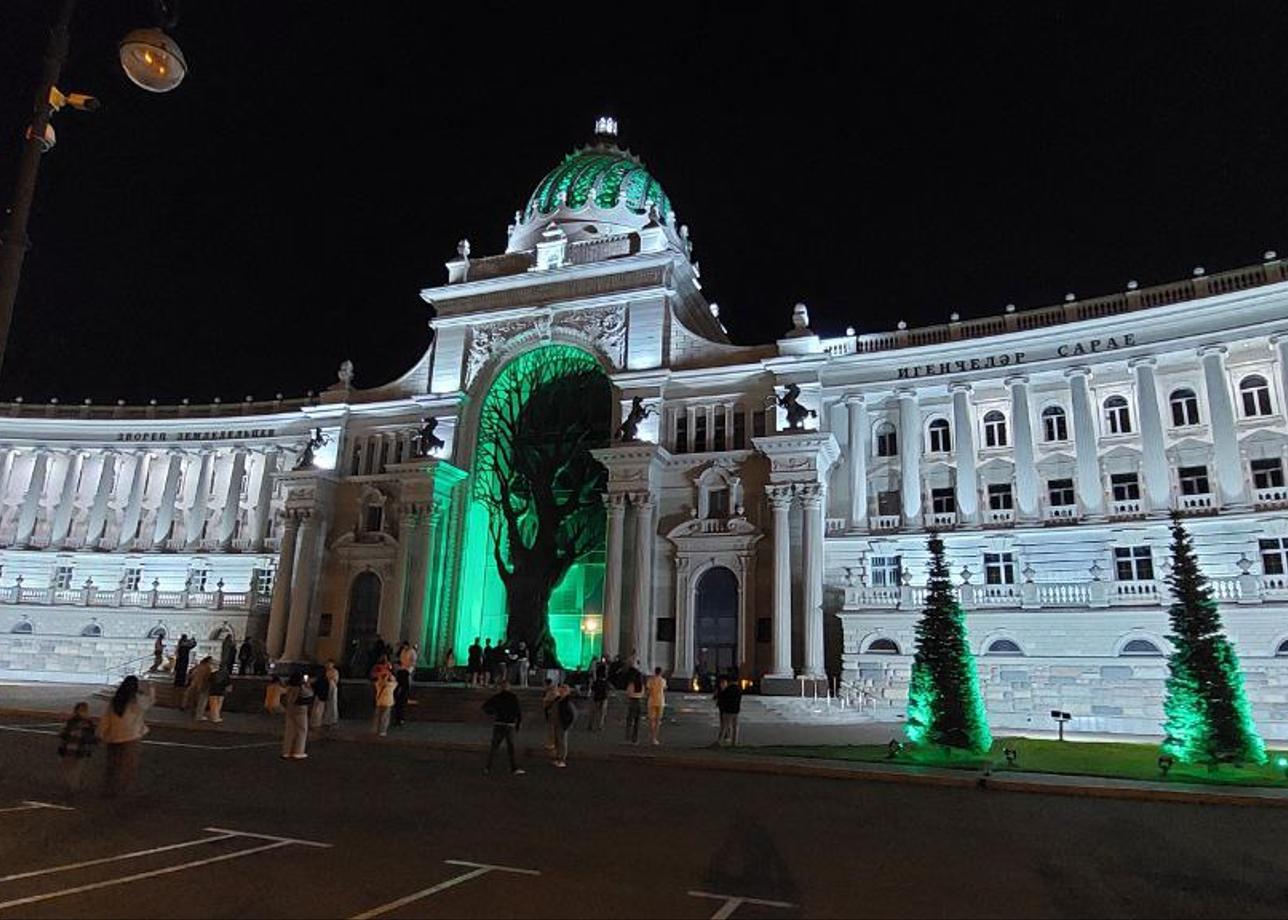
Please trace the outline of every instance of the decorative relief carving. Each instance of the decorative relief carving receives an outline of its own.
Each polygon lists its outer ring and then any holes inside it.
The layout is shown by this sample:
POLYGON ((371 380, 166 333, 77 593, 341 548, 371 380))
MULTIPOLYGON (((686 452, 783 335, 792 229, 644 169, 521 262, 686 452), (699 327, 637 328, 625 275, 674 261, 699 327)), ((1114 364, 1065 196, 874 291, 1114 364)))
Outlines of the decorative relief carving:
POLYGON ((527 317, 474 326, 471 330, 466 362, 466 387, 471 386, 479 374, 503 347, 534 339, 549 343, 555 331, 563 332, 567 338, 582 341, 600 351, 617 367, 624 367, 626 315, 624 306, 581 311, 564 311, 558 315, 557 325, 548 312, 527 317))

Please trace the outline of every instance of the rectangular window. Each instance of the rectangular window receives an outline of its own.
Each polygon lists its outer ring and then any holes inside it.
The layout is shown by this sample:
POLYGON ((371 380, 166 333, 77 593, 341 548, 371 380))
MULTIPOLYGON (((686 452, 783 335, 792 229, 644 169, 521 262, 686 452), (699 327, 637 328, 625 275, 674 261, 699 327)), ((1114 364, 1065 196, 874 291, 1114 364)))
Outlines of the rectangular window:
POLYGON ((1254 487, 1260 489, 1282 488, 1285 483, 1282 461, 1278 458, 1252 460, 1250 464, 1254 487))
POLYGON ((382 530, 383 520, 383 507, 374 504, 367 506, 364 525, 364 530, 369 533, 378 533, 382 530))
POLYGON ((189 591, 195 593, 205 592, 207 589, 209 570, 205 568, 198 568, 190 571, 189 578, 189 591))
POLYGON ((141 567, 131 567, 125 569, 122 584, 123 589, 127 591, 139 591, 142 580, 142 571, 141 567))
POLYGON ((72 588, 73 566, 69 565, 58 565, 55 570, 53 585, 54 589, 65 590, 72 588))
POLYGON ((741 408, 737 408, 734 413, 733 420, 733 448, 736 450, 741 450, 746 448, 746 414, 741 408))
POLYGON ((872 556, 871 561, 870 582, 873 586, 884 587, 898 587, 902 585, 902 579, 901 556, 896 555, 892 556, 872 556))
POLYGON ((1048 481, 1048 493, 1050 506, 1070 506, 1076 503, 1073 480, 1067 479, 1054 479, 1048 481))
POLYGON ((1131 547, 1118 547, 1114 549, 1116 576, 1118 581, 1152 581, 1154 577, 1151 548, 1147 546, 1133 546, 1131 547))
POLYGON ((936 488, 931 490, 932 507, 932 511, 937 514, 944 513, 950 513, 956 511, 954 489, 950 487, 946 488, 936 488))
POLYGON ((1263 573, 1267 575, 1281 575, 1288 574, 1288 538, 1260 539, 1259 544, 1262 562, 1263 573))
POLYGON ((1011 483, 1003 484, 989 484, 988 489, 988 501, 990 510, 996 511, 1013 510, 1013 495, 1011 483))
POLYGON ((716 451, 723 451, 727 449, 726 440, 726 417, 723 409, 719 409, 715 417, 713 448, 716 451))
POLYGON ((730 507, 730 492, 728 488, 711 489, 708 493, 708 518, 723 519, 729 517, 730 507))
POLYGON ((1205 465, 1178 468, 1178 478, 1181 489, 1182 495, 1205 495, 1210 493, 1207 468, 1205 465))
POLYGON ((677 453, 686 453, 688 450, 688 435, 687 414, 680 413, 676 421, 676 430, 675 449, 677 453))
POLYGON ((877 496, 878 515, 883 516, 896 516, 901 514, 901 494, 899 490, 880 491, 877 496))
POLYGON ((695 418, 693 443, 695 452, 701 453, 707 451, 707 419, 705 411, 701 411, 695 418))
POLYGON ((275 567, 270 566, 265 568, 258 568, 253 571, 253 582, 257 594, 262 595, 268 595, 272 593, 274 583, 275 571, 275 567))
POLYGON ((1111 484, 1114 501, 1120 502, 1138 500, 1140 496, 1138 477, 1135 473, 1111 474, 1111 484))
POLYGON ((765 436, 767 428, 766 419, 766 410, 753 412, 753 437, 761 437, 765 436))
POLYGON ((1016 583, 1014 554, 1009 553, 984 553, 984 561, 985 583, 989 585, 1011 585, 1016 583))

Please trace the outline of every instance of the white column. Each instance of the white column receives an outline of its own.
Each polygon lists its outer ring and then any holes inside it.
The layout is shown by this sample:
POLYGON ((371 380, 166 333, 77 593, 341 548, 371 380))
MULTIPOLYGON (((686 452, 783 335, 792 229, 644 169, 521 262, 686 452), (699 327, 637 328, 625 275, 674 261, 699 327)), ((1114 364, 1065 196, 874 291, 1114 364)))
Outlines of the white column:
POLYGON ((797 488, 803 504, 803 554, 802 558, 804 614, 803 623, 804 649, 803 675, 819 679, 825 675, 824 656, 824 628, 822 606, 823 597, 824 543, 824 528, 823 505, 826 488, 820 484, 808 484, 797 488))
POLYGON ((867 460, 868 450, 868 421, 865 401, 861 394, 851 394, 846 396, 844 401, 848 411, 847 459, 849 476, 850 502, 849 529, 857 531, 867 531, 868 523, 867 460))
POLYGON ((899 420, 898 443, 901 471, 900 486, 904 526, 916 526, 921 522, 922 506, 921 471, 922 440, 919 409, 916 391, 910 388, 902 388, 896 391, 899 402, 899 420))
POLYGON ((977 465, 974 435, 974 427, 970 404, 971 385, 967 383, 954 383, 949 386, 953 402, 956 467, 955 492, 959 523, 974 524, 979 522, 979 507, 977 465))
POLYGON ((18 450, 14 447, 5 451, 3 463, 0 467, 0 510, 1 512, 8 496, 14 462, 18 454, 18 450))
POLYGON ((793 675, 792 664, 791 582, 789 514, 792 500, 792 487, 788 485, 772 485, 765 488, 772 511, 773 549, 774 568, 773 577, 773 667, 771 677, 789 678, 793 675))
POLYGON ((85 456, 81 451, 72 451, 67 456, 60 492, 60 497, 54 511, 50 537, 50 546, 60 548, 65 543, 74 510, 77 486, 85 456))
POLYGON ((1028 386, 1029 378, 1023 375, 1008 377, 1006 381, 1011 391, 1011 423, 1015 469, 1015 485, 1016 515, 1018 520, 1035 520, 1039 514, 1039 482, 1037 473, 1028 386))
POLYGON ((1135 371, 1137 388, 1137 402, 1140 419, 1139 427, 1142 445, 1141 475, 1144 487, 1145 509, 1151 511, 1164 511, 1170 508, 1171 500, 1170 473, 1165 451, 1165 440, 1154 370, 1156 360, 1151 355, 1132 360, 1129 364, 1135 371))
POLYGON ((429 651, 423 647, 424 609, 429 577, 429 557, 444 509, 437 500, 431 499, 430 505, 419 518, 419 525, 414 532, 408 569, 407 600, 403 610, 399 626, 398 638, 406 640, 422 646, 422 650, 429 651))
POLYGON ((228 482, 220 521, 218 537, 221 547, 227 548, 231 544, 234 527, 238 517, 242 482, 245 474, 246 450, 237 447, 232 454, 228 482))
POLYGON ((273 658, 281 657, 284 647, 290 608, 297 539, 300 521, 296 513, 288 513, 285 519, 278 564, 273 586, 266 642, 268 654, 273 658))
POLYGON ((182 454, 173 451, 166 453, 166 464, 164 481, 156 516, 153 537, 153 545, 159 547, 166 541, 174 518, 181 467, 184 459, 182 454))
POLYGON ((420 511, 417 505, 405 503, 398 507, 399 518, 398 545, 393 576, 382 598, 376 634, 388 642, 395 641, 400 631, 405 604, 409 562, 413 543, 418 534, 416 519, 420 511))
POLYGON ((639 657, 639 666, 647 673, 653 662, 652 592, 653 584, 652 572, 654 547, 653 504, 648 493, 641 493, 632 497, 635 520, 635 555, 633 577, 633 597, 634 632, 633 643, 639 657))
POLYGON ((105 451, 101 455, 97 480, 87 525, 84 545, 88 548, 97 548, 103 534, 108 504, 114 484, 117 454, 113 451, 105 451))
MULTIPOLYGON (((1288 333, 1280 333, 1270 337, 1270 344, 1275 348, 1280 372, 1282 391, 1285 397, 1288 398, 1288 333)), ((0 489, 0 497, 4 494, 0 489)))
POLYGON ((116 549, 123 549, 134 540, 142 509, 147 473, 153 455, 145 451, 135 452, 130 488, 126 498, 120 531, 117 537, 116 549))
POLYGON ((675 605, 676 627, 674 650, 674 675, 685 678, 693 673, 694 665, 693 633, 694 623, 693 616, 689 558, 678 554, 675 557, 675 605))
POLYGON ((214 461, 213 450, 206 449, 201 452, 192 506, 186 520, 186 541, 189 546, 199 544, 202 538, 202 530, 206 520, 214 461))
POLYGON ((1090 371, 1087 367, 1074 367, 1065 372, 1070 384, 1076 459, 1076 492, 1084 514, 1091 516, 1102 516, 1105 510, 1104 492, 1101 480, 1095 420, 1088 382, 1090 371))
MULTIPOLYGON (((311 610, 317 563, 320 516, 316 511, 300 511, 301 520, 293 576, 291 580, 290 608, 283 657, 290 661, 304 660, 306 633, 311 610)), ((279 567, 278 578, 283 577, 279 567)))
POLYGON ((279 454, 278 449, 274 448, 263 452, 259 466, 259 475, 255 487, 256 500, 252 510, 250 530, 251 550, 257 552, 262 550, 272 516, 271 509, 273 482, 272 478, 277 466, 279 454))
POLYGON ((27 485, 19 517, 15 541, 16 546, 24 546, 30 542, 35 527, 40 501, 43 495, 47 473, 49 454, 44 448, 37 448, 27 485))
POLYGON ((609 494, 604 497, 608 519, 607 526, 605 573, 603 592, 603 653, 611 658, 625 653, 621 647, 621 625, 622 565, 625 507, 625 496, 620 494, 609 494))
POLYGON ((1226 506, 1242 504, 1245 499, 1245 478, 1240 453, 1236 420, 1224 360, 1227 349, 1220 344, 1199 348, 1203 366, 1213 440, 1215 473, 1221 503, 1226 506))

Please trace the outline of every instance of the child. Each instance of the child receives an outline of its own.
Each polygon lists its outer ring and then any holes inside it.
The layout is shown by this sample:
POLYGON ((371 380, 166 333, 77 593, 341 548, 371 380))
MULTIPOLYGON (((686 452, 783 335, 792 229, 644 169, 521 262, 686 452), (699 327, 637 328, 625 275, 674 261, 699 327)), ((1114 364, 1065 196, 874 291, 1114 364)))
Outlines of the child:
POLYGON ((386 736, 390 721, 397 682, 391 673, 384 671, 374 680, 375 708, 373 713, 372 730, 381 737, 386 736))
POLYGON ((281 700, 285 690, 280 678, 274 677, 269 679, 265 689, 264 709, 267 714, 279 714, 283 712, 281 700))
POLYGON ((87 702, 78 702, 60 733, 60 743, 58 749, 65 780, 69 789, 74 792, 80 789, 82 782, 83 762, 90 757, 97 740, 94 723, 89 716, 89 707, 87 702))

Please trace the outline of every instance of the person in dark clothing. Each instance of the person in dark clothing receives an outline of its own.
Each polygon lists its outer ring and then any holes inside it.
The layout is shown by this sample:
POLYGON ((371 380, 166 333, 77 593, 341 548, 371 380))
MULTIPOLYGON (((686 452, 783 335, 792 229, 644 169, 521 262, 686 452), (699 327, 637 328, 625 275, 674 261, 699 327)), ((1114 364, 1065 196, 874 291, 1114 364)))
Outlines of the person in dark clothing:
POLYGON ((593 705, 588 721, 588 727, 590 731, 602 731, 605 725, 609 695, 609 685, 607 667, 602 661, 595 669, 594 677, 591 683, 591 696, 593 705))
POLYGON ((495 665, 496 655, 497 650, 493 648, 490 638, 485 641, 485 645, 482 651, 482 663, 484 671, 483 681, 485 685, 490 685, 492 681, 492 677, 495 665))
POLYGON ((192 650, 197 644, 195 639, 189 638, 186 634, 182 634, 176 645, 174 675, 174 686, 179 687, 185 687, 187 683, 190 655, 192 650))
POLYGON ((162 668, 165 647, 164 646, 164 635, 158 634, 155 639, 153 653, 153 661, 152 665, 149 669, 150 672, 159 672, 162 668))
POLYGON ((521 724, 522 718, 521 706, 516 695, 510 691, 508 682, 503 680, 498 691, 483 704, 483 711, 493 717, 493 732, 484 774, 490 773, 494 757, 502 741, 506 746, 512 775, 523 775, 526 771, 518 767, 515 758, 514 736, 521 724))
POLYGON ((740 710, 742 691, 738 680, 722 677, 719 681, 719 686, 715 698, 720 717, 720 728, 716 744, 737 745, 738 731, 738 719, 740 710))
POLYGON ((572 688, 565 683, 559 686, 555 705, 554 720, 556 736, 556 744, 554 766, 562 768, 567 766, 568 736, 570 730, 575 723, 577 712, 572 695, 572 688))
POLYGON ((483 652, 479 637, 475 637, 473 643, 468 647, 467 668, 469 685, 475 686, 482 684, 483 662, 483 652))
POLYGON ((220 669, 226 671, 227 675, 232 675, 237 653, 237 646, 234 638, 230 633, 226 633, 223 638, 221 645, 220 662, 220 669))
POLYGON ((254 657, 254 648, 250 638, 246 637, 240 647, 237 658, 239 669, 239 674, 243 676, 247 675, 250 671, 254 657))

